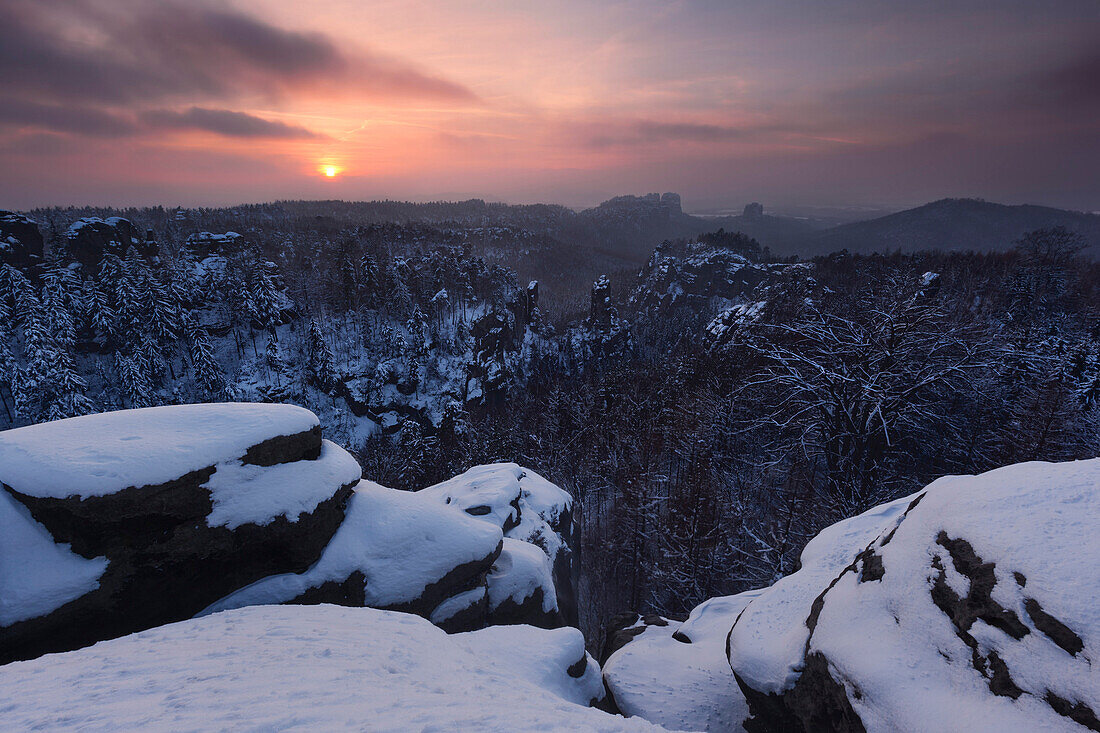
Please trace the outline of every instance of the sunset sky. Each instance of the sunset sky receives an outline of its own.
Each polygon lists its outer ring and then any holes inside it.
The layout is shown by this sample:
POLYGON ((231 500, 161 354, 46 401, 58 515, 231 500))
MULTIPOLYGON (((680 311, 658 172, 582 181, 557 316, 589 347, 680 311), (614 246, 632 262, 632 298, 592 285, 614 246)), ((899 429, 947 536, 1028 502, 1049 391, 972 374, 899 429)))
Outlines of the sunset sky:
POLYGON ((1088 210, 1100 210, 1100 1, 692 0, 657 2, 430 0, 241 0, 231 3, 200 0, 0 0, 0 209, 53 204, 215 205, 289 198, 483 198, 513 202, 547 201, 582 207, 620 193, 679 191, 688 210, 745 204, 907 206, 946 196, 979 196, 1008 203, 1032 202, 1088 210))

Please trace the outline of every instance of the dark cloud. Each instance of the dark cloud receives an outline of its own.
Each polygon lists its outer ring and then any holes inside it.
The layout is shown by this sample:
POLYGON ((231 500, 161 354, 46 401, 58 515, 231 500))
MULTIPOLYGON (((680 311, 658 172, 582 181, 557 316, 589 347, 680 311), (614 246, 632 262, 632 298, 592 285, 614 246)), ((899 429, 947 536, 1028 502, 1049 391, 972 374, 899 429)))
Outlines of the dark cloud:
POLYGON ((306 139, 324 137, 305 128, 276 121, 271 121, 241 112, 227 110, 192 107, 186 111, 156 110, 148 111, 141 114, 141 120, 151 127, 163 129, 200 130, 230 137, 256 138, 306 139))
POLYGON ((138 127, 133 120, 128 117, 94 108, 76 105, 49 105, 15 99, 0 101, 0 126, 7 127, 27 128, 100 137, 119 137, 131 135, 138 131, 138 127))
POLYGON ((474 101, 475 95, 463 86, 418 70, 404 62, 383 57, 345 52, 323 35, 280 28, 243 13, 199 2, 125 2, 110 4, 81 0, 8 0, 0 5, 0 90, 7 96, 16 94, 40 101, 122 104, 147 103, 158 100, 231 99, 239 95, 266 95, 272 97, 303 87, 336 89, 377 98, 422 98, 454 102, 474 101))

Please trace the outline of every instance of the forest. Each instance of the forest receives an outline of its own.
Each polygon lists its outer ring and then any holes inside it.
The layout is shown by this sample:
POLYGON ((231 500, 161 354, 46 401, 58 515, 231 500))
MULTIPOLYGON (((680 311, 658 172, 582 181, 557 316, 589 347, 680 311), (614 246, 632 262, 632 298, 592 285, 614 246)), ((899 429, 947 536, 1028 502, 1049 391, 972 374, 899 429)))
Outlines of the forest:
MULTIPOLYGON (((610 616, 630 608, 678 618, 705 599, 768 585, 796 569, 800 550, 822 527, 913 491, 940 475, 975 473, 1012 462, 1085 458, 1100 453, 1100 266, 1082 255, 1082 239, 1064 228, 1037 230, 997 251, 777 258, 746 235, 719 231, 664 241, 642 265, 614 254, 573 265, 590 247, 566 243, 505 207, 458 218, 453 207, 380 206, 373 218, 354 221, 288 205, 214 210, 44 210, 6 217, 8 231, 0 273, 0 429, 112 409, 210 401, 293 402, 317 412, 328 436, 358 457, 365 477, 396 488, 419 489, 483 463, 514 461, 536 470, 572 494, 576 502, 576 568, 582 629, 594 649, 610 616)), ((532 217, 567 216, 554 209, 532 217)))

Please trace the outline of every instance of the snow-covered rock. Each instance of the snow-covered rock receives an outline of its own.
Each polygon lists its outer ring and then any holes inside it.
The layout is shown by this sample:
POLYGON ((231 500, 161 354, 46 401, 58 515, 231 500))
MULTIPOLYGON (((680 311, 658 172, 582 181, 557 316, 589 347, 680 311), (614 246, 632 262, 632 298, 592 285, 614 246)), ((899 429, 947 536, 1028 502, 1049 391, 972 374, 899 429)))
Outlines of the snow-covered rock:
MULTIPOLYGON (((330 603, 400 610, 425 616, 453 629, 484 624, 484 608, 479 608, 479 617, 472 625, 453 618, 461 608, 453 602, 436 614, 440 606, 456 596, 479 592, 482 605, 485 598, 485 577, 501 551, 503 535, 499 528, 413 492, 403 492, 363 480, 356 488, 348 507, 347 516, 317 562, 304 572, 277 575, 263 579, 233 593, 211 605, 204 613, 263 604, 298 603, 330 603)), ((474 600, 469 594, 461 600, 474 600)))
POLYGON ((43 255, 44 243, 43 237, 35 221, 17 213, 0 210, 0 265, 8 265, 26 271, 40 263, 43 255))
POLYGON ((69 227, 65 234, 67 247, 71 255, 87 268, 95 268, 106 253, 122 257, 135 242, 137 233, 129 220, 119 217, 111 217, 105 220, 97 217, 88 217, 77 220, 69 227))
POLYGON ((552 628, 567 622, 559 598, 572 599, 569 539, 571 499, 568 494, 534 472, 511 463, 479 466, 449 480, 417 492, 400 491, 362 480, 350 501, 346 518, 318 561, 304 572, 280 574, 260 580, 211 604, 204 613, 261 604, 300 603, 329 603, 397 610, 419 614, 452 633, 497 624, 529 624, 552 628))
POLYGON ((646 623, 642 618, 621 630, 632 637, 608 658, 603 665, 604 680, 616 708, 626 715, 640 717, 671 729, 709 731, 743 731, 742 723, 748 716, 748 704, 738 688, 725 654, 726 637, 738 614, 760 591, 752 591, 734 596, 713 598, 695 608, 685 622, 646 623))
POLYGON ((1100 524, 1100 459, 1057 464, 1022 463, 975 476, 944 477, 915 494, 829 528, 806 547, 799 571, 761 593, 741 612, 729 636, 729 660, 752 711, 747 730, 1000 731, 1100 729, 1100 670, 1091 662, 1100 649, 1100 578, 1095 536, 1100 524))
POLYGON ((502 551, 486 577, 488 610, 490 623, 495 624, 522 623, 550 628, 562 625, 551 563, 544 550, 536 545, 505 536, 502 551))
POLYGON ((296 406, 235 403, 167 406, 102 413, 46 423, 0 432, 0 482, 26 495, 42 498, 100 497, 130 488, 159 485, 224 462, 245 458, 247 463, 266 465, 279 462, 281 450, 287 452, 290 460, 317 456, 321 445, 319 420, 312 412, 296 406), (273 454, 268 461, 257 456, 270 446, 273 454))
POLYGON ((300 572, 314 564, 344 518, 344 508, 361 473, 357 462, 339 447, 322 439, 316 415, 289 405, 223 404, 160 407, 84 416, 0 432, 0 662, 68 649, 189 617, 230 592, 274 573, 300 572))
POLYGON ((541 625, 575 624, 577 615, 571 568, 572 499, 569 494, 535 472, 512 463, 501 463, 475 467, 458 476, 417 493, 499 527, 506 538, 518 541, 507 545, 488 578, 491 611, 496 615, 494 623, 535 623, 541 625), (545 560, 520 543, 540 548, 545 560))
POLYGON ((5 727, 16 729, 76 729, 209 730, 247 727, 256 730, 330 730, 635 731, 660 730, 641 719, 623 719, 585 705, 601 691, 599 669, 584 653, 583 637, 574 629, 544 630, 527 627, 503 627, 449 636, 417 616, 392 612, 324 606, 262 607, 242 609, 166 626, 68 653, 0 667, 0 702, 5 727))

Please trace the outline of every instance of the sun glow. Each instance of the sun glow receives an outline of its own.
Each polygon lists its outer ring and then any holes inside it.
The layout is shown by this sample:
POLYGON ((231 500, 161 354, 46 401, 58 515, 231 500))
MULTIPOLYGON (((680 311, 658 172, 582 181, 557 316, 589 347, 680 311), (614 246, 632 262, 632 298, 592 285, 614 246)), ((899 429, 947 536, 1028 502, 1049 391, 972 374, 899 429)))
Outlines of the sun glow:
POLYGON ((319 166, 319 171, 326 177, 331 178, 335 178, 338 174, 342 172, 342 168, 335 165, 327 164, 319 166))

